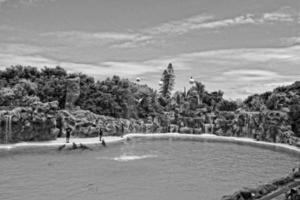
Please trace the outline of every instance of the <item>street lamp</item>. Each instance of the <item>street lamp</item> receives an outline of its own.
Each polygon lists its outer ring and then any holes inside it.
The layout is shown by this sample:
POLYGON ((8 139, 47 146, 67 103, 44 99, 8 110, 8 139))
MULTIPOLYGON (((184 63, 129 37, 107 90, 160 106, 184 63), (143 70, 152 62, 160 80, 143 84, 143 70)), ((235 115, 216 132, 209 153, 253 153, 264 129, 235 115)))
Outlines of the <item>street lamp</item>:
POLYGON ((136 82, 140 82, 141 80, 140 76, 139 78, 138 76, 136 79, 136 82))
POLYGON ((194 77, 190 77, 189 82, 190 84, 194 84, 195 82, 196 81, 192 78, 194 77))
POLYGON ((164 85, 163 84, 163 81, 159 81, 158 84, 160 86, 164 85))

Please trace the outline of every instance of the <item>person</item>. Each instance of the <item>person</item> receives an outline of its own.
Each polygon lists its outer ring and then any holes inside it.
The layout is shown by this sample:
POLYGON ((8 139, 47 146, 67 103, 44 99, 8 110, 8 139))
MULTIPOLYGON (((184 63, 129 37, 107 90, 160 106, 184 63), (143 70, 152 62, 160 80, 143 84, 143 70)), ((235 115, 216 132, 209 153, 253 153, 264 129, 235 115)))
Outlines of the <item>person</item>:
POLYGON ((102 143, 102 144, 105 148, 106 144, 103 138, 102 143))
POLYGON ((102 141, 103 133, 102 128, 100 128, 99 131, 99 141, 102 141))
POLYGON ((122 122, 121 126, 122 136, 123 138, 124 133, 125 129, 124 131, 124 124, 122 122))
POLYGON ((67 127, 66 132, 66 143, 69 143, 70 138, 72 130, 70 127, 67 127))

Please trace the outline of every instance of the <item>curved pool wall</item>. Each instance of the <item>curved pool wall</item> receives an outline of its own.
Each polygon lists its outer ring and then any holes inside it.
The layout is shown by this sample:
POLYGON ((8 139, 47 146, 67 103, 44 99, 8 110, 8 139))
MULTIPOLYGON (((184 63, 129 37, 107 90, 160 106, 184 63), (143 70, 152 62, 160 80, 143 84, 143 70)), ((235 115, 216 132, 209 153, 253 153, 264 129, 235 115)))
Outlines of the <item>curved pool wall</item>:
MULTIPOLYGON (((230 143, 240 145, 247 145, 260 148, 269 149, 275 151, 287 153, 291 154, 300 158, 300 148, 286 144, 265 142, 261 141, 257 141, 253 139, 247 138, 232 137, 222 136, 218 136, 211 134, 192 135, 190 134, 168 133, 142 134, 134 133, 136 134, 128 134, 123 137, 117 137, 112 140, 106 141, 107 146, 122 144, 128 140, 135 139, 160 140, 174 140, 197 141, 202 142, 225 143, 230 143)), ((37 153, 47 152, 55 150, 56 151, 64 144, 60 143, 39 142, 35 143, 34 142, 30 143, 20 143, 9 145, 4 145, 0 146, 0 154, 20 153, 24 153, 39 152, 37 153)), ((82 144, 89 148, 93 149, 99 149, 104 148, 99 141, 94 141, 82 142, 82 144)), ((72 139, 70 143, 64 145, 66 145, 64 149, 72 149, 72 139)), ((81 143, 75 143, 78 145, 81 143)))
POLYGON ((194 135, 186 134, 170 133, 167 133, 163 134, 129 134, 126 139, 140 139, 138 138, 155 140, 158 139, 177 140, 196 141, 203 142, 224 143, 230 143, 240 145, 245 145, 262 148, 280 152, 288 153, 296 156, 300 158, 300 148, 286 144, 276 143, 272 143, 260 141, 257 141, 253 139, 247 138, 232 137, 222 136, 218 136, 211 134, 194 135))

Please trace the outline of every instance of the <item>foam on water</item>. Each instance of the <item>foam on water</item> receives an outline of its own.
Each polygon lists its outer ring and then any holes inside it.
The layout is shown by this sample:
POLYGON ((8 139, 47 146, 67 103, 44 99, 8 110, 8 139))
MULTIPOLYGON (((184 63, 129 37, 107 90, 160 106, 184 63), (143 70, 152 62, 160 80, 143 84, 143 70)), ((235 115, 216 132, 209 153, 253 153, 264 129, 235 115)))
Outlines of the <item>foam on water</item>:
POLYGON ((131 161, 144 159, 157 157, 157 155, 129 155, 123 154, 123 155, 116 157, 102 157, 98 159, 102 159, 111 160, 122 162, 126 162, 131 161))

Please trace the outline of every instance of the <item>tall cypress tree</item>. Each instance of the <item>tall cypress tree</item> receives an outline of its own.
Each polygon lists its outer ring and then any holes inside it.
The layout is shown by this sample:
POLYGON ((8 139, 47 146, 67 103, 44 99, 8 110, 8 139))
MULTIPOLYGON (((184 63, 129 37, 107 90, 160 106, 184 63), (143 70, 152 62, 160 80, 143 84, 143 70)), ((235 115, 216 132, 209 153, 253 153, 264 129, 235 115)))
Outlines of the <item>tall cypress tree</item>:
POLYGON ((162 84, 160 90, 161 91, 159 91, 162 96, 162 97, 167 98, 167 99, 171 97, 171 93, 174 88, 175 82, 175 76, 173 67, 171 63, 170 62, 166 70, 165 69, 163 73, 161 78, 162 84))

